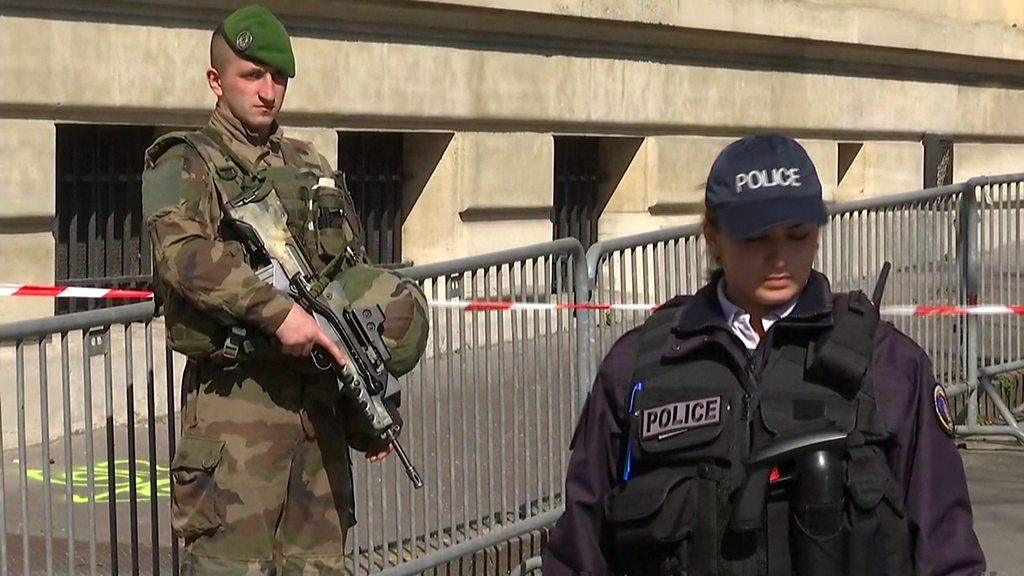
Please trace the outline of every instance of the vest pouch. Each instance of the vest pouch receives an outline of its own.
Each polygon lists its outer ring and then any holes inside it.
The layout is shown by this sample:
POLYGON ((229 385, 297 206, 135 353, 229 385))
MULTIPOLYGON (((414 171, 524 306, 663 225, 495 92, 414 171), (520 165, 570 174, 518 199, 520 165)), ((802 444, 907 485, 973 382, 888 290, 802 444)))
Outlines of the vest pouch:
POLYGON ((800 430, 811 428, 817 423, 846 432, 851 432, 857 424, 857 400, 847 400, 837 393, 817 385, 802 383, 798 390, 792 391, 773 390, 771 394, 761 398, 759 404, 761 419, 766 429, 775 436, 784 435, 800 430))
POLYGON ((663 557, 670 553, 690 534, 696 514, 696 480, 692 470, 668 467, 659 467, 644 472, 624 484, 618 485, 605 497, 604 504, 605 519, 608 524, 611 543, 617 557, 635 558, 648 556, 663 557))
MULTIPOLYGON (((360 242, 361 234, 361 227, 352 198, 348 192, 336 186, 317 186, 314 191, 314 212, 312 216, 317 232, 317 244, 321 258, 328 260, 341 253, 349 246, 360 242)), ((341 176, 335 176, 336 183, 341 176)))
POLYGON ((855 560, 849 557, 846 546, 849 542, 850 528, 843 505, 839 502, 833 504, 812 505, 806 504, 801 506, 789 505, 790 515, 790 536, 789 543, 792 553, 792 558, 798 574, 847 574, 834 571, 855 560), (807 570, 807 566, 815 567, 811 571, 807 570))
POLYGON ((848 491, 850 497, 848 503, 848 556, 849 576, 893 576, 913 573, 909 528, 907 524, 905 509, 882 453, 877 447, 865 446, 851 449, 848 471, 848 491))
POLYGON ((265 168, 264 173, 276 192, 287 214, 287 225, 293 237, 301 242, 307 250, 316 246, 315 224, 313 220, 312 187, 316 181, 316 177, 312 172, 302 171, 290 166, 265 168))

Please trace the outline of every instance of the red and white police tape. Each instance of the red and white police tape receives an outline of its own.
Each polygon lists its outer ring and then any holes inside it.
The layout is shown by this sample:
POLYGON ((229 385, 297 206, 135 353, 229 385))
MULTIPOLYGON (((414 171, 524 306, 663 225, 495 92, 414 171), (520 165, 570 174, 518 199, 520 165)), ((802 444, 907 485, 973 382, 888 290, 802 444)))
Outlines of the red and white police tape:
POLYGON ((153 292, 144 290, 129 290, 83 287, 45 286, 29 285, 0 284, 0 296, 26 296, 68 298, 111 299, 149 299, 153 297, 153 292))
MULTIPOLYGON (((500 311, 562 311, 585 310, 608 311, 654 311, 660 304, 642 303, 585 303, 581 304, 567 303, 470 300, 453 299, 449 300, 431 300, 430 305, 434 307, 475 312, 500 311)), ((29 296, 62 298, 119 299, 151 299, 153 295, 152 291, 78 287, 0 284, 0 296, 29 296)), ((1024 305, 990 305, 961 306, 951 305, 906 305, 882 306, 881 314, 885 316, 910 316, 917 317, 940 316, 971 316, 1024 315, 1024 305)))
MULTIPOLYGON (((446 300, 444 301, 430 301, 431 306, 471 311, 503 311, 510 310, 533 311, 563 310, 634 311, 652 311, 658 308, 659 304, 641 303, 630 304, 590 303, 581 304, 561 303, 539 303, 504 301, 446 300)), ((882 306, 880 312, 886 316, 914 316, 918 317, 937 316, 979 316, 1002 315, 1024 315, 1024 305, 1007 306, 1003 305, 982 305, 966 306, 944 305, 897 305, 893 306, 882 306)))

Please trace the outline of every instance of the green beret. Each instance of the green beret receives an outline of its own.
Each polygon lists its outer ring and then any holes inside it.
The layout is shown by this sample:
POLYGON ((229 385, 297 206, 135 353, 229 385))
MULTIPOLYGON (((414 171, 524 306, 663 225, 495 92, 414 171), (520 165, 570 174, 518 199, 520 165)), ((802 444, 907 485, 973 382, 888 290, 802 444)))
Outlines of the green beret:
POLYGON ((228 16, 221 24, 225 40, 234 51, 244 58, 262 63, 271 67, 290 78, 295 77, 295 61, 288 33, 281 22, 267 9, 258 5, 251 5, 239 9, 228 16))

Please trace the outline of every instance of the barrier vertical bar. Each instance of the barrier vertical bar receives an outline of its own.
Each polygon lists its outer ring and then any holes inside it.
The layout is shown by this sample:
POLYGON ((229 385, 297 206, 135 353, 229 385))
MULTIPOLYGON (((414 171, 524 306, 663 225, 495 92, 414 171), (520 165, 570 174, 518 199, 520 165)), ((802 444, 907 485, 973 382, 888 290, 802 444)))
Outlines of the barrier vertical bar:
POLYGON ((3 398, 0 394, 0 576, 8 576, 7 525, 6 492, 6 479, 5 458, 2 457, 5 451, 3 435, 3 398))
POLYGON ((91 343, 93 336, 89 330, 83 330, 82 335, 83 394, 84 400, 84 419, 86 447, 87 477, 87 513, 89 532, 90 576, 96 576, 97 559, 97 530, 95 498, 95 456, 94 433, 92 414, 92 406, 93 396, 92 392, 91 343))
POLYGON ((18 341, 16 345, 16 389, 18 441, 19 486, 20 490, 23 567, 25 576, 31 574, 28 511, 27 453, 26 439, 25 404, 25 380, 24 341, 18 341))
MULTIPOLYGON (((164 349, 165 359, 165 375, 167 391, 167 418, 168 450, 169 458, 173 459, 176 449, 176 437, 177 433, 175 413, 176 407, 175 396, 174 363, 174 354, 165 339, 164 349)), ((178 576, 180 572, 179 543, 172 530, 170 535, 171 545, 171 576, 178 576)), ((182 398, 186 395, 183 391, 182 398)))
POLYGON ((138 504, 137 497, 137 474, 134 396, 134 367, 131 324, 124 324, 123 330, 125 359, 125 383, 127 430, 127 439, 129 482, 130 547, 132 574, 139 574, 138 504))
POLYGON ((159 520, 160 516, 158 507, 159 495, 158 481, 159 467, 157 463, 156 436, 156 425, 154 351, 152 329, 152 320, 147 320, 145 324, 145 360, 147 404, 147 417, 150 507, 150 537, 152 541, 151 552, 151 557, 153 576, 160 576, 161 571, 160 560, 160 552, 161 548, 159 528, 159 520))
MULTIPOLYGON (((68 576, 75 576, 75 527, 74 522, 73 473, 72 427, 71 422, 72 414, 70 384, 70 366, 68 333, 65 331, 60 333, 62 386, 62 402, 64 439, 63 437, 64 457, 64 477, 67 531, 68 567, 68 576)), ((2 453, 2 446, 0 446, 0 453, 2 453)), ((2 494, 2 487, 0 487, 0 494, 2 494)))
POLYGON ((113 406, 113 386, 112 355, 110 339, 111 328, 107 326, 102 334, 106 342, 103 355, 105 384, 104 389, 107 460, 107 482, 108 518, 110 545, 110 562, 111 574, 118 574, 118 531, 117 518, 115 469, 116 463, 113 406))
MULTIPOLYGON (((51 495, 52 481, 50 465, 51 460, 50 454, 49 413, 47 359, 47 348, 45 339, 40 339, 37 346, 39 373, 40 401, 41 460, 40 466, 43 473, 43 495, 44 537, 46 574, 53 575, 53 533, 52 500, 51 495)), ((28 526, 24 526, 24 530, 28 531, 28 526)))
MULTIPOLYGON (((978 283, 977 266, 980 217, 978 211, 977 190, 972 183, 964 184, 960 207, 960 246, 959 257, 961 269, 960 277, 961 289, 960 299, 962 305, 975 305, 978 301, 978 283)), ((974 316, 965 316, 961 322, 964 329, 962 336, 962 360, 966 382, 973 387, 978 381, 978 318, 974 316)), ((978 392, 975 387, 969 394, 968 402, 967 425, 971 427, 978 425, 978 392)))

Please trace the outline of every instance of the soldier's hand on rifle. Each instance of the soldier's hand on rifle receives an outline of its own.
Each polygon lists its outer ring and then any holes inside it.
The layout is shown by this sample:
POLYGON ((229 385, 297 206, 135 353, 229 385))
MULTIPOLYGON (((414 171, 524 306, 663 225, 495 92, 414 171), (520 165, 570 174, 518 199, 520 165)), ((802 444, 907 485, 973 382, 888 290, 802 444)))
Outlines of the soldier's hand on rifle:
POLYGON ((382 461, 394 452, 394 445, 390 442, 382 443, 378 445, 375 445, 366 452, 366 456, 371 463, 376 463, 382 461))
POLYGON ((312 316, 296 303, 292 307, 284 321, 278 328, 275 335, 282 347, 283 352, 289 355, 297 357, 308 357, 317 345, 329 354, 338 367, 347 365, 347 357, 335 343, 331 341, 312 316))

